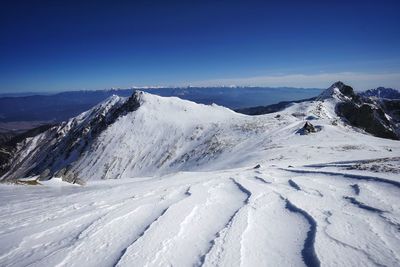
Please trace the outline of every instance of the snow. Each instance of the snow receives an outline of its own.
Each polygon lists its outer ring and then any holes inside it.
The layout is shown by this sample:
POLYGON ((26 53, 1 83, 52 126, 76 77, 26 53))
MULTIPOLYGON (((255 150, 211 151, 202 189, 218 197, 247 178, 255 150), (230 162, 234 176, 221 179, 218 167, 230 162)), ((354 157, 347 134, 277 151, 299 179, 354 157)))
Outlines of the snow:
MULTIPOLYGON (((55 178, 33 186, 0 184, 0 266, 255 266, 328 266, 397 266, 400 262, 400 185, 399 172, 400 142, 371 136, 347 125, 336 116, 334 108, 338 100, 334 97, 294 104, 281 112, 259 116, 246 116, 215 105, 209 106, 196 104, 176 98, 165 98, 143 93, 140 98, 141 106, 135 111, 122 116, 99 135, 88 150, 74 161, 71 169, 88 183, 84 186, 74 185, 55 178), (303 136, 296 133, 311 116, 310 122, 320 131, 303 136)), ((46 134, 32 139, 24 152, 26 165, 46 134)), ((96 111, 106 112, 114 105, 122 105, 126 99, 113 98, 96 111)), ((96 114, 95 109, 78 116, 75 121, 82 124, 96 114)), ((68 136, 68 129, 64 128, 63 133, 68 136)))
POLYGON ((399 188, 384 183, 350 179, 343 176, 332 176, 321 173, 309 174, 299 174, 273 167, 263 167, 259 169, 244 168, 207 172, 184 172, 153 178, 93 181, 84 186, 50 187, 46 184, 42 186, 0 186, 1 205, 0 262, 1 266, 83 266, 157 266, 164 265, 181 266, 194 265, 217 266, 264 266, 272 263, 277 266, 303 266, 302 250, 310 226, 304 216, 284 208, 286 199, 309 214, 316 222, 315 252, 322 265, 355 266, 359 264, 365 266, 383 265, 394 266, 398 264, 400 239, 398 231, 400 204, 399 188), (386 211, 381 214, 362 209, 348 201, 344 196, 350 196, 365 204, 386 211), (302 190, 295 190, 289 184, 289 179, 295 181, 302 190), (360 186, 360 195, 356 195, 351 187, 354 183, 360 186))

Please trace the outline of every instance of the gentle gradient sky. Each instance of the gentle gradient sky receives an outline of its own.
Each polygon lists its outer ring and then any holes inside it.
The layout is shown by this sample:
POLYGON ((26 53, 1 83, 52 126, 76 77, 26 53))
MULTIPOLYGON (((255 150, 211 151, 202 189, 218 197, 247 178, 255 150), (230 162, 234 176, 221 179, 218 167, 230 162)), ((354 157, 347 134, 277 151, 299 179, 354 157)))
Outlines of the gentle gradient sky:
POLYGON ((261 85, 268 86, 327 87, 334 81, 339 79, 349 83, 359 90, 379 86, 400 87, 400 1, 378 0, 343 0, 243 1, 206 0, 198 1, 100 1, 56 1, 25 1, 11 0, 1 2, 0 11, 0 92, 49 91, 92 89, 153 85, 261 85))

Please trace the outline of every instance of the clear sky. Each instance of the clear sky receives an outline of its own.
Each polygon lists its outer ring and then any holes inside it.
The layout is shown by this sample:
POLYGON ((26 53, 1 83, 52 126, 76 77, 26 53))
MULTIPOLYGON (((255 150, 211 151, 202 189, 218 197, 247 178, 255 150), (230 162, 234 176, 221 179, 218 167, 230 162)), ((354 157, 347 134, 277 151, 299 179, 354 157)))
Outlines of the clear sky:
POLYGON ((100 1, 71 0, 67 1, 25 1, 11 0, 2 2, 0 8, 0 92, 51 91, 156 85, 262 85, 267 86, 328 87, 333 81, 341 79, 359 89, 373 88, 379 85, 400 88, 400 0, 347 0, 239 1, 209 0, 187 1, 100 1))

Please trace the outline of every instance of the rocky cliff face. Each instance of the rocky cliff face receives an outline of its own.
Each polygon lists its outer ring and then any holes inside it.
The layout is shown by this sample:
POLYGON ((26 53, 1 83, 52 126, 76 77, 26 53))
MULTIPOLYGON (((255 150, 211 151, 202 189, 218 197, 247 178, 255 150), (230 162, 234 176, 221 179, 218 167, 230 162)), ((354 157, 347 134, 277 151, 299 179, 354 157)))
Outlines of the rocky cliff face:
POLYGON ((7 172, 12 164, 12 159, 21 146, 24 144, 25 140, 31 138, 40 134, 48 130, 56 125, 44 125, 34 128, 23 133, 18 135, 12 136, 7 140, 0 144, 0 177, 7 172))
POLYGON ((360 128, 378 137, 393 139, 399 139, 399 135, 397 129, 396 131, 396 126, 391 117, 390 117, 385 113, 385 109, 377 103, 371 103, 360 101, 359 103, 349 102, 343 102, 337 104, 336 109, 337 114, 347 120, 352 126, 360 128))

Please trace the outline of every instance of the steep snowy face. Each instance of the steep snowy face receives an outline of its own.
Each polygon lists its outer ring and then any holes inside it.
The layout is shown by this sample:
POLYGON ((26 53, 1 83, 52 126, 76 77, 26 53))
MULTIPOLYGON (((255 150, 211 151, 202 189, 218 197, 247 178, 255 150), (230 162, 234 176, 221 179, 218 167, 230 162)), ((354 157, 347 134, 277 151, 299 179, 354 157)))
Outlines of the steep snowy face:
POLYGON ((26 139, 20 146, 15 156, 12 160, 11 169, 3 177, 3 179, 12 179, 16 177, 36 175, 50 176, 60 172, 63 174, 70 166, 74 162, 91 146, 94 141, 106 128, 117 120, 121 116, 136 109, 140 106, 140 94, 135 94, 128 98, 122 98, 117 96, 113 96, 88 111, 83 113, 76 117, 35 137, 26 139))
POLYGON ((242 160, 246 153, 240 155, 237 151, 243 151, 243 146, 254 147, 254 141, 251 137, 257 136, 266 131, 266 126, 248 117, 219 106, 213 105, 212 106, 197 104, 174 97, 166 98, 143 93, 141 99, 142 103, 139 109, 122 117, 102 133, 90 149, 72 166, 71 171, 86 179, 109 179, 125 177, 134 177, 140 175, 156 175, 176 171, 200 169, 215 169, 221 166, 242 160))

